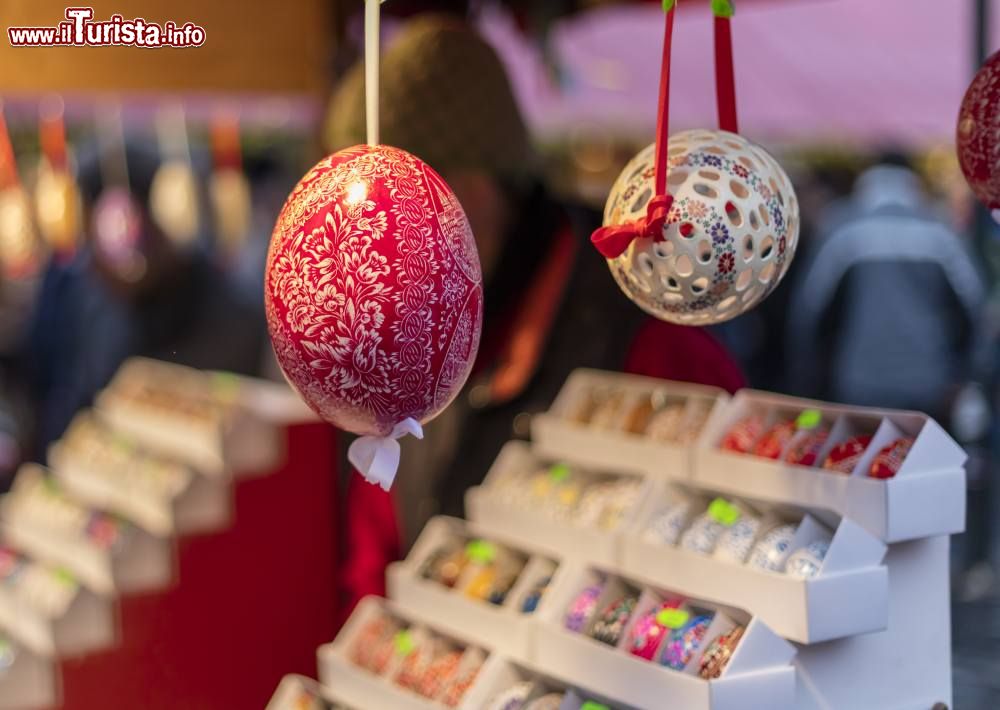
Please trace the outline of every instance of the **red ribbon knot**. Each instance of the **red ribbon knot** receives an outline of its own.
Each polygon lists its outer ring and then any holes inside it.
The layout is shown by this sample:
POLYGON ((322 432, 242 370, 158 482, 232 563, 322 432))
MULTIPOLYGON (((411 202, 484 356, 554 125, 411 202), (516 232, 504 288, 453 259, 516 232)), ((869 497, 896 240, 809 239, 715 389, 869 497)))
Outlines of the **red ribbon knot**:
POLYGON ((658 241, 664 241, 663 231, 673 200, 670 194, 652 196, 647 206, 646 216, 625 224, 604 226, 594 231, 591 236, 591 242, 604 258, 611 259, 621 256, 635 239, 645 237, 658 241))

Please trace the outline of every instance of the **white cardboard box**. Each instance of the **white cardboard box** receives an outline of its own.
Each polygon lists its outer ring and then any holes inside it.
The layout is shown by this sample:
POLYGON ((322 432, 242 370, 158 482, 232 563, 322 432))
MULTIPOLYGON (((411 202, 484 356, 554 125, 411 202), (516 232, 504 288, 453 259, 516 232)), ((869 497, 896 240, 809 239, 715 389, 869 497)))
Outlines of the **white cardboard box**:
POLYGON ((80 455, 64 441, 55 442, 49 447, 48 462, 55 476, 70 495, 89 506, 118 514, 159 538, 180 534, 206 533, 221 529, 229 523, 232 514, 231 481, 224 477, 199 475, 185 464, 171 462, 144 450, 127 436, 110 433, 90 412, 82 412, 74 420, 66 436, 83 435, 84 430, 96 432, 94 447, 117 446, 128 447, 128 456, 111 458, 120 464, 113 468, 96 468, 97 463, 80 455), (173 474, 184 482, 175 492, 162 493, 143 484, 144 466, 170 468, 173 474), (119 443, 110 444, 113 438, 119 443))
MULTIPOLYGON (((402 710, 440 710, 444 705, 396 685, 392 679, 392 668, 384 675, 377 675, 354 664, 349 657, 349 650, 353 640, 370 619, 381 613, 387 613, 411 624, 411 628, 425 628, 437 634, 453 639, 468 649, 479 649, 488 655, 485 662, 489 662, 489 649, 481 642, 474 640, 475 630, 467 629, 461 634, 453 634, 423 622, 419 617, 405 611, 393 603, 370 595, 361 600, 333 642, 321 646, 317 651, 320 682, 339 700, 353 707, 362 708, 402 710)), ((482 710, 469 702, 474 684, 466 693, 458 707, 462 710, 482 710)))
POLYGON ((87 536, 82 530, 52 523, 49 509, 25 502, 27 497, 37 495, 38 488, 56 486, 52 494, 55 504, 74 518, 85 520, 94 512, 69 499, 58 487, 53 478, 46 482, 46 471, 36 464, 25 464, 18 470, 12 491, 0 498, 0 524, 5 542, 31 557, 67 569, 86 586, 99 594, 108 595, 143 591, 165 587, 172 581, 174 558, 173 540, 154 537, 145 531, 122 521, 121 538, 117 544, 107 548, 87 536))
MULTIPOLYGON (((527 548, 566 558, 585 556, 588 560, 610 565, 618 562, 618 532, 630 529, 636 522, 639 505, 624 515, 616 530, 606 531, 595 528, 575 525, 571 522, 555 520, 547 517, 538 510, 520 508, 505 502, 496 494, 495 481, 512 471, 527 470, 543 465, 536 448, 523 441, 511 441, 504 445, 481 486, 472 487, 467 491, 465 499, 466 513, 469 519, 479 525, 527 548)), ((654 485, 651 481, 644 481, 636 474, 622 474, 622 477, 637 479, 642 485, 638 502, 650 494, 654 485)))
POLYGON ((583 698, 604 704, 615 710, 631 710, 631 706, 587 689, 571 681, 542 673, 530 665, 522 664, 498 654, 493 654, 485 663, 474 686, 470 689, 467 699, 469 707, 482 708, 493 708, 492 702, 503 692, 517 684, 526 681, 535 682, 541 687, 535 691, 537 696, 549 691, 565 690, 566 694, 560 710, 567 708, 578 710, 583 698))
MULTIPOLYGON (((744 609, 767 624, 778 635, 793 641, 811 643, 884 629, 888 621, 888 571, 881 563, 887 547, 852 521, 843 519, 835 531, 819 575, 805 581, 779 572, 770 572, 696 553, 677 546, 647 541, 641 534, 629 533, 622 538, 620 570, 626 575, 682 594, 744 609)), ((819 526, 808 514, 799 526, 794 548, 824 537, 825 533, 814 532, 819 526)))
POLYGON ((46 708, 56 706, 60 692, 56 670, 53 661, 33 654, 27 649, 13 644, 14 660, 13 665, 4 672, 0 672, 0 710, 25 710, 29 708, 46 708))
MULTIPOLYGON (((548 674, 644 710, 658 710, 668 706, 694 710, 702 708, 717 710, 792 710, 795 706, 796 674, 791 664, 795 656, 795 647, 780 638, 761 621, 733 608, 719 607, 720 611, 739 623, 747 624, 745 634, 719 679, 704 680, 695 673, 678 671, 631 655, 622 649, 608 646, 582 633, 575 633, 564 628, 563 619, 566 610, 580 590, 594 580, 594 568, 575 566, 574 573, 563 576, 558 587, 552 590, 551 603, 537 621, 535 667, 548 674)), ((641 602, 633 618, 640 612, 641 602)))
POLYGON ((477 636, 495 650, 518 660, 531 660, 532 618, 544 608, 547 597, 543 595, 535 612, 528 615, 520 611, 521 602, 531 586, 544 577, 552 577, 549 587, 557 583, 558 561, 549 556, 527 549, 497 533, 456 518, 436 517, 429 521, 405 560, 390 565, 387 574, 388 593, 396 605, 432 623, 436 627, 453 634, 462 634, 473 628, 477 636), (507 594, 503 605, 497 606, 482 600, 471 599, 458 589, 450 589, 434 581, 420 578, 420 569, 425 560, 445 542, 456 537, 464 539, 481 539, 500 544, 524 554, 527 561, 516 582, 507 594))
POLYGON ((690 410, 696 404, 709 409, 709 418, 720 409, 728 399, 728 395, 718 388, 646 377, 579 368, 570 375, 549 411, 532 418, 532 437, 541 456, 604 470, 647 474, 659 478, 682 480, 688 477, 691 464, 691 450, 689 446, 655 441, 641 435, 620 430, 604 430, 574 421, 571 417, 583 397, 595 387, 611 387, 623 393, 626 398, 648 396, 655 391, 662 391, 667 396, 685 402, 690 410))
POLYGON ((934 420, 920 413, 843 406, 743 389, 734 396, 727 407, 714 412, 695 450, 694 484, 732 494, 826 510, 851 519, 882 540, 889 543, 964 531, 965 522, 965 453, 934 420), (753 411, 793 415, 806 409, 818 409, 833 427, 827 444, 816 459, 821 463, 830 447, 862 428, 875 436, 852 475, 827 471, 818 466, 808 467, 718 449, 720 441, 731 426, 753 411), (881 448, 902 435, 915 436, 914 445, 894 479, 882 480, 869 478, 866 474, 872 460, 881 448))
MULTIPOLYGON (((114 428, 133 437, 151 450, 191 465, 204 475, 253 475, 272 470, 282 459, 284 445, 282 427, 267 411, 260 411, 260 405, 274 406, 281 397, 274 389, 258 385, 257 381, 225 373, 208 373, 169 363, 141 358, 132 358, 123 365, 107 387, 96 397, 95 410, 114 428), (180 407, 152 404, 142 393, 147 390, 167 394, 180 401, 187 400, 193 408, 210 413, 204 418, 191 417, 180 407)), ((285 400, 295 398, 290 389, 284 389, 285 400)), ((283 412, 302 409, 291 406, 282 408, 283 412)))
POLYGON ((62 573, 34 560, 19 558, 16 576, 4 582, 0 579, 0 628, 32 653, 47 657, 70 657, 111 646, 116 640, 117 622, 115 603, 111 598, 98 596, 62 573))

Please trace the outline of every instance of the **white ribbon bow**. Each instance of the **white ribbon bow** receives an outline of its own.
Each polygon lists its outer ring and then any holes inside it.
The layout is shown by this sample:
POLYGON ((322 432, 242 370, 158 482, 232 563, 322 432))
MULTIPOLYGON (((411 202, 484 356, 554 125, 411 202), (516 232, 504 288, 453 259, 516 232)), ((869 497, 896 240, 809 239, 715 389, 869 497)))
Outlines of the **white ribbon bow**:
POLYGON ((397 439, 409 434, 419 439, 423 439, 423 431, 419 422, 412 418, 407 418, 394 426, 392 431, 387 437, 363 436, 355 440, 348 449, 348 460, 370 483, 377 484, 384 490, 388 491, 396 475, 400 458, 400 446, 397 439))

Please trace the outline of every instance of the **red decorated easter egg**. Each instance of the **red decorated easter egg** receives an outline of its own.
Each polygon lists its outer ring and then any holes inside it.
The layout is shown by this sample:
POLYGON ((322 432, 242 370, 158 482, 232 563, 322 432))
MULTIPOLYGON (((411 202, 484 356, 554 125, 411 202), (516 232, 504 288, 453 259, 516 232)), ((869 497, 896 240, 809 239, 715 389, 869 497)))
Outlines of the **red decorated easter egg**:
POLYGON ((967 90, 961 105, 958 121, 956 147, 961 168, 970 187, 978 199, 991 210, 995 220, 1000 216, 1000 117, 1000 51, 989 57, 977 73, 967 90))
POLYGON ((470 225, 454 193, 437 173, 417 157, 394 147, 360 145, 332 154, 313 167, 294 188, 277 219, 268 254, 265 282, 266 317, 276 357, 289 382, 322 418, 340 428, 370 437, 390 437, 403 422, 427 423, 453 400, 467 379, 477 351, 481 331, 483 290, 480 264, 470 225))

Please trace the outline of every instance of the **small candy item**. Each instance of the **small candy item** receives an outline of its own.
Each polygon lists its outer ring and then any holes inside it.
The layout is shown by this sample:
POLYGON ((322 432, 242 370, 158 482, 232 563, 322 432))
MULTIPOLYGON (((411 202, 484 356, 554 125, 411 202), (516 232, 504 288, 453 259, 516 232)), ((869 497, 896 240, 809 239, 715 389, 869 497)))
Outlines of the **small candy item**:
POLYGON ((713 557, 719 560, 739 564, 745 563, 751 551, 754 541, 759 533, 762 525, 761 517, 749 514, 743 514, 735 523, 724 531, 714 550, 713 557))
POLYGON ((829 542, 825 540, 817 540, 795 551, 789 556, 785 566, 785 572, 790 576, 800 579, 811 579, 818 574, 829 548, 829 542))
POLYGON ((465 665, 447 686, 441 696, 440 700, 446 707, 455 707, 459 705, 468 689, 475 681, 485 661, 485 655, 480 649, 471 649, 466 652, 465 659, 465 665))
POLYGON ((398 624, 385 615, 380 614, 367 622, 360 631, 351 646, 350 653, 351 660, 358 666, 380 673, 381 669, 375 662, 378 651, 386 641, 391 642, 392 637, 399 629, 398 624))
POLYGON ((758 456, 777 460, 787 445, 796 434, 797 428, 794 420, 783 420, 774 424, 756 443, 753 448, 753 453, 758 456))
POLYGON ((562 704, 564 697, 564 693, 560 692, 553 692, 532 700, 525 706, 525 710, 559 710, 562 704))
POLYGON ((580 500, 573 514, 573 522, 577 525, 583 527, 598 527, 605 509, 615 492, 617 486, 609 481, 590 485, 584 489, 580 500))
POLYGON ((872 439, 872 435, 859 435, 848 439, 834 446, 827 456, 823 464, 823 469, 850 475, 859 462, 872 439))
POLYGON ((424 673, 416 690, 420 694, 429 698, 436 698, 452 680, 459 666, 462 656, 462 651, 452 649, 440 654, 433 659, 424 673))
POLYGON ((527 698, 534 688, 534 684, 529 681, 522 681, 506 689, 492 699, 488 705, 487 710, 523 710, 527 698))
POLYGON ((453 588, 470 561, 464 548, 459 546, 437 558, 434 565, 427 570, 429 578, 449 588, 453 588))
POLYGON ((597 405, 590 419, 590 426, 596 429, 604 430, 608 431, 620 428, 620 421, 625 400, 624 393, 619 390, 613 390, 597 405))
POLYGON ((638 618, 629 633, 627 648, 631 654, 647 660, 653 660, 658 649, 669 628, 681 625, 688 619, 688 613, 681 608, 683 602, 679 599, 671 599, 663 602, 638 618))
POLYGON ((690 404, 680 434, 677 438, 677 443, 684 445, 692 443, 699 436, 705 425, 711 412, 710 406, 706 402, 695 401, 690 404))
POLYGON ((735 651, 738 644, 745 632, 745 626, 736 626, 732 630, 713 639, 706 648, 699 663, 699 677, 708 680, 719 678, 735 651))
POLYGON ((565 629, 578 633, 583 631, 596 609, 598 600, 604 588, 605 580, 585 587, 571 604, 564 621, 565 629))
POLYGON ((799 438, 793 441, 784 458, 785 462, 803 466, 814 466, 817 461, 818 456, 830 434, 830 428, 819 428, 802 434, 799 438))
POLYGON ((626 594, 608 605, 598 617, 590 630, 590 636, 595 639, 611 646, 616 646, 638 602, 638 596, 634 594, 626 594))
POLYGON ((651 520, 643 535, 644 541, 671 545, 677 544, 683 532, 687 528, 695 514, 695 501, 685 498, 673 503, 663 510, 651 520))
POLYGON ((872 462, 869 472, 869 477, 879 479, 888 479, 894 477, 901 467, 915 440, 911 437, 904 437, 895 440, 881 449, 872 462))
POLYGON ((650 419, 646 432, 647 437, 655 441, 666 442, 676 442, 681 434, 686 414, 684 403, 668 404, 655 413, 650 419))
POLYGON ((680 543, 682 548, 694 552, 705 555, 710 555, 715 549, 720 538, 726 530, 737 522, 742 514, 740 508, 721 498, 716 498, 709 505, 705 512, 699 516, 683 534, 680 543))
POLYGON ((691 617, 684 625, 671 631, 660 655, 660 663, 676 670, 684 670, 699 647, 712 620, 712 615, 706 614, 691 617))
POLYGON ((642 434, 646 429, 655 410, 652 396, 642 397, 630 407, 625 416, 624 431, 635 434, 642 434))
POLYGON ((763 434, 765 423, 764 416, 758 412, 745 417, 737 422, 725 435, 720 445, 720 449, 741 453, 750 453, 757 439, 763 434))
POLYGON ((522 600, 521 608, 521 612, 526 614, 535 612, 551 581, 551 576, 545 576, 535 583, 522 600))
POLYGON ((608 531, 616 529, 629 512, 633 509, 638 501, 641 490, 641 482, 633 479, 626 479, 613 484, 610 491, 598 522, 598 526, 601 530, 608 531))
POLYGON ((420 578, 431 580, 436 580, 439 568, 450 555, 454 554, 459 547, 457 541, 450 541, 435 549, 425 558, 419 568, 418 574, 420 578))
POLYGON ((774 528, 763 535, 752 550, 748 563, 751 567, 762 570, 777 572, 782 571, 790 551, 796 530, 796 525, 785 524, 774 528))

